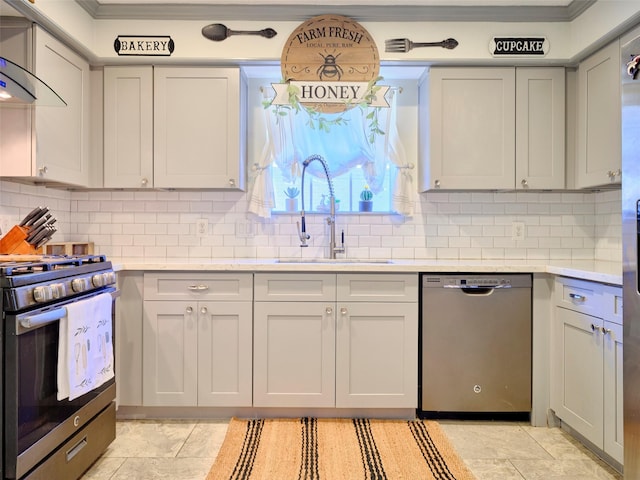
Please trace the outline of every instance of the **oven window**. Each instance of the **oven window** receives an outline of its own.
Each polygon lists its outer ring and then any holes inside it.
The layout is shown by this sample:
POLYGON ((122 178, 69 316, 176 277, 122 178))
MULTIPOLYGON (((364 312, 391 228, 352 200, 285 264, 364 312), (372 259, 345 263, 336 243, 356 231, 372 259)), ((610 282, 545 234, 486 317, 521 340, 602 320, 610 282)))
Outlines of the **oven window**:
POLYGON ((84 405, 104 391, 113 381, 107 382, 100 387, 72 401, 65 400, 57 401, 57 372, 59 328, 58 322, 54 322, 18 336, 17 355, 17 372, 18 416, 17 420, 18 434, 18 452, 21 453, 43 437, 61 423, 70 417, 84 405))

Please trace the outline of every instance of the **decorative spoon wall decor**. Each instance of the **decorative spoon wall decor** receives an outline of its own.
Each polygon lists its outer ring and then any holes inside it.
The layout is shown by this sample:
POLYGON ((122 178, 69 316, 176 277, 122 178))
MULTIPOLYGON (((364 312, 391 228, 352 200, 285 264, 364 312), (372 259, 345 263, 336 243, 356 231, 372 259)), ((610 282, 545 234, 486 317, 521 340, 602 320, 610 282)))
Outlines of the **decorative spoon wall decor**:
POLYGON ((210 24, 202 28, 202 35, 208 39, 215 41, 222 41, 233 35, 255 35, 267 38, 272 38, 278 34, 272 27, 257 31, 235 31, 228 28, 223 24, 210 24))

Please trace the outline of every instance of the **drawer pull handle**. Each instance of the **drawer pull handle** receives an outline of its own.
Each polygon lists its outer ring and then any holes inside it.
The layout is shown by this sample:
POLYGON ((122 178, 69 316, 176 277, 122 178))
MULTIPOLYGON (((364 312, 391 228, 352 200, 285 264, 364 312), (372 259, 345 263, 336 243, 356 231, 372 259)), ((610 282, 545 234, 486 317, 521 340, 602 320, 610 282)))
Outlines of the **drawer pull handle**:
POLYGON ((66 459, 67 463, 71 461, 88 443, 87 441, 87 437, 85 435, 79 442, 66 452, 66 459))
POLYGON ((192 285, 188 286, 188 289, 192 291, 201 291, 208 290, 210 286, 201 284, 199 285, 192 285))
POLYGON ((586 297, 582 295, 574 293, 570 293, 569 296, 572 299, 579 302, 584 302, 586 301, 586 297))

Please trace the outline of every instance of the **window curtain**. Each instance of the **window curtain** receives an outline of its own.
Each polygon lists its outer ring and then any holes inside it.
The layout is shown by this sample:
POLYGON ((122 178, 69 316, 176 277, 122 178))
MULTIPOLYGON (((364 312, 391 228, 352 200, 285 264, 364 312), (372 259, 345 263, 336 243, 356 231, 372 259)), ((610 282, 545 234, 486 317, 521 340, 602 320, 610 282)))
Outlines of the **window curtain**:
POLYGON ((398 132, 397 123, 397 103, 398 89, 391 89, 388 98, 390 107, 386 112, 387 118, 383 129, 386 135, 380 137, 377 141, 384 142, 383 151, 384 159, 389 161, 397 167, 397 173, 394 188, 392 192, 392 207, 396 213, 406 216, 412 216, 414 212, 413 185, 413 179, 412 172, 414 165, 407 161, 405 151, 398 132))
MULTIPOLYGON (((265 109, 265 123, 267 127, 267 141, 259 164, 255 164, 256 177, 250 200, 249 211, 266 218, 270 217, 270 211, 275 205, 271 167, 276 161, 285 180, 294 183, 300 176, 302 161, 311 155, 318 154, 327 161, 332 176, 336 177, 360 166, 371 191, 375 194, 383 188, 388 162, 396 166, 398 171, 392 196, 392 207, 398 214, 413 215, 411 164, 407 163, 404 149, 397 130, 397 89, 390 89, 388 95, 390 108, 356 107, 339 114, 321 114, 327 121, 342 118, 342 125, 330 124, 327 131, 320 129, 316 120, 312 125, 310 117, 303 112, 296 114, 291 109, 284 115, 278 115, 273 108, 265 109), (373 143, 368 140, 371 135, 369 114, 377 115, 379 127, 386 134, 376 135, 373 143)), ((316 161, 307 168, 307 173, 319 177, 325 176, 321 167, 316 161)))
MULTIPOLYGON (((265 144, 258 162, 254 163, 252 169, 254 178, 249 199, 248 211, 264 218, 271 218, 271 209, 275 208, 275 200, 272 169, 274 163, 278 161, 284 164, 289 164, 289 176, 295 176, 297 164, 292 158, 292 142, 290 137, 292 132, 290 115, 281 116, 272 108, 263 108, 265 131, 265 144)), ((269 100, 273 94, 270 86, 261 88, 263 100, 269 100)))

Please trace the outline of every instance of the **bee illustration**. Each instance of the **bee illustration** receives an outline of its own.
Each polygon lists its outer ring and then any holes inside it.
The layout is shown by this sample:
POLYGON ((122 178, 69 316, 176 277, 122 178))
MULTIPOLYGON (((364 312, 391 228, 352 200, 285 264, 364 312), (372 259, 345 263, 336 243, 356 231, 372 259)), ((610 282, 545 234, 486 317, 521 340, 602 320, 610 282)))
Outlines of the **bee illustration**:
POLYGON ((319 54, 323 59, 324 63, 317 70, 320 80, 323 80, 323 76, 327 78, 333 78, 337 76, 337 80, 340 80, 343 70, 336 62, 337 58, 342 54, 333 55, 328 53, 326 56, 319 54))

